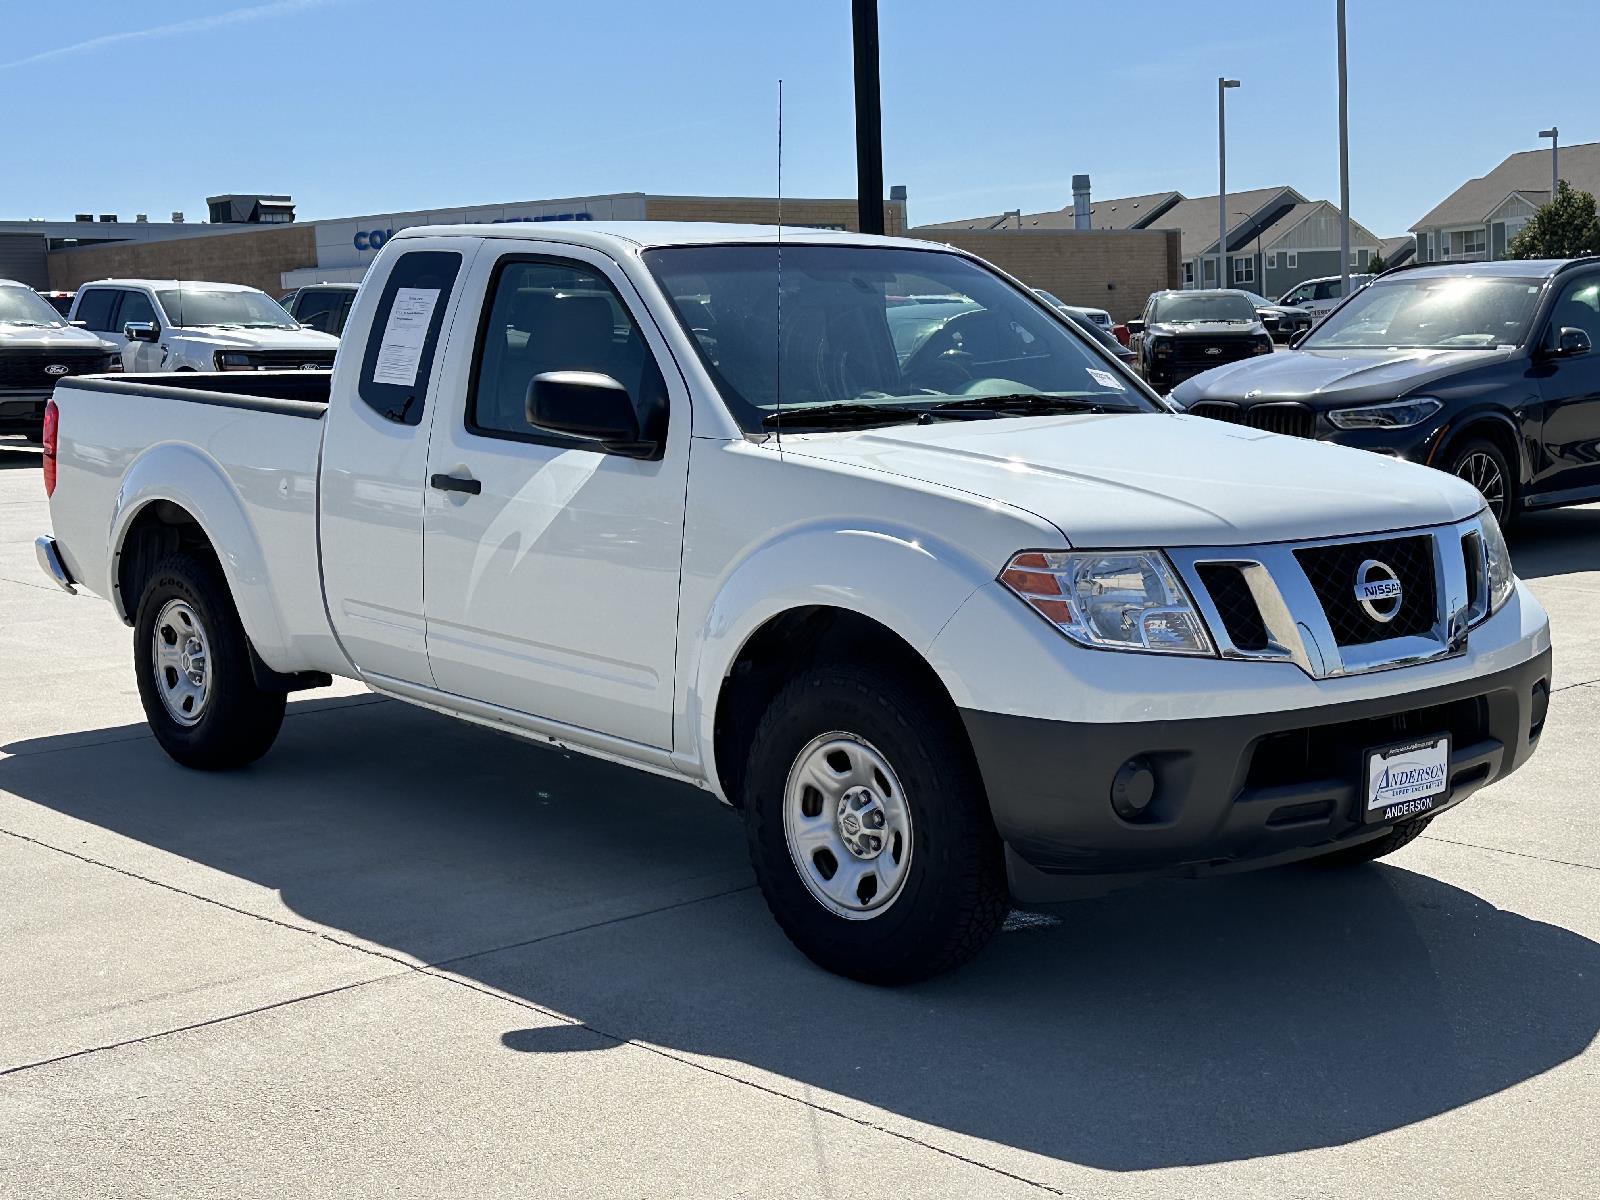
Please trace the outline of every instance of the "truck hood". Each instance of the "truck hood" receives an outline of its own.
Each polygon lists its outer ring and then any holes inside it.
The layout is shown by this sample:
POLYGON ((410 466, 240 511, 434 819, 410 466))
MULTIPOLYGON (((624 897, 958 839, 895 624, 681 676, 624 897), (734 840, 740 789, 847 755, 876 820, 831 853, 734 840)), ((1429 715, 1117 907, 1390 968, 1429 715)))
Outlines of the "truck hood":
POLYGON ((71 326, 43 327, 0 321, 0 350, 38 349, 53 350, 98 350, 109 354, 118 350, 115 345, 86 330, 71 326))
POLYGON ((337 337, 310 329, 285 330, 267 329, 180 327, 173 330, 173 334, 188 344, 218 349, 261 350, 305 350, 328 351, 337 349, 339 342, 337 337))
POLYGON ((1271 434, 1196 417, 1161 414, 1084 414, 1055 417, 1009 418, 783 436, 783 455, 808 456, 948 487, 1027 511, 1056 525, 1073 546, 1092 548, 1159 546, 1223 546, 1375 533, 1463 519, 1477 512, 1484 502, 1473 487, 1447 474, 1367 451, 1271 434))
POLYGON ((1473 350, 1377 350, 1343 351, 1295 350, 1217 367, 1173 390, 1175 401, 1186 406, 1205 400, 1251 401, 1296 400, 1320 411, 1352 402, 1401 398, 1440 379, 1474 368, 1503 362, 1518 351, 1511 349, 1477 349, 1473 350))
POLYGON ((1228 335, 1260 335, 1265 333, 1265 328, 1258 319, 1250 322, 1236 321, 1206 321, 1173 323, 1157 322, 1149 324, 1145 333, 1154 335, 1201 338, 1228 335))

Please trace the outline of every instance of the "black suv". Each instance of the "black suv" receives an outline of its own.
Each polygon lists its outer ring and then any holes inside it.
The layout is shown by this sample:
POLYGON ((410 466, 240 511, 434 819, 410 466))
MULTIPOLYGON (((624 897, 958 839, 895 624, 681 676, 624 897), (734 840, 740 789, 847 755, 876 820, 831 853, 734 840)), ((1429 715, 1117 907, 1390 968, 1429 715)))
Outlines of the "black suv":
POLYGON ((1140 372, 1151 386, 1163 392, 1192 376, 1227 363, 1272 353, 1274 345, 1247 292, 1230 290, 1178 290, 1155 292, 1148 300, 1142 319, 1127 323, 1140 372))
POLYGON ((1408 266, 1386 273, 1341 303, 1291 351, 1211 373, 1175 389, 1172 399, 1195 415, 1377 451, 1447 470, 1474 484, 1502 524, 1529 510, 1600 499, 1600 257, 1571 260, 1537 260, 1408 266))

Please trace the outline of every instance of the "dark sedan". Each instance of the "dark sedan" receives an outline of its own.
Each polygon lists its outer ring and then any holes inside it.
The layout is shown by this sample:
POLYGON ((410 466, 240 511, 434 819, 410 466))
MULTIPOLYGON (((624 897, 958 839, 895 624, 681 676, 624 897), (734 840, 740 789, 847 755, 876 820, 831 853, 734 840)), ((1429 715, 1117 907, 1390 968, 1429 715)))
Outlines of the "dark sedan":
POLYGON ((1335 308, 1294 350, 1212 371, 1175 389, 1173 399, 1195 415, 1382 452, 1443 469, 1474 483, 1503 524, 1523 511, 1600 499, 1600 315, 1600 257, 1574 260, 1506 261, 1401 268, 1380 277, 1335 308))
POLYGON ((1308 310, 1294 306, 1278 304, 1256 293, 1245 291, 1244 293, 1255 306, 1257 315, 1274 341, 1281 343, 1290 342, 1300 334, 1309 331, 1315 319, 1308 310))

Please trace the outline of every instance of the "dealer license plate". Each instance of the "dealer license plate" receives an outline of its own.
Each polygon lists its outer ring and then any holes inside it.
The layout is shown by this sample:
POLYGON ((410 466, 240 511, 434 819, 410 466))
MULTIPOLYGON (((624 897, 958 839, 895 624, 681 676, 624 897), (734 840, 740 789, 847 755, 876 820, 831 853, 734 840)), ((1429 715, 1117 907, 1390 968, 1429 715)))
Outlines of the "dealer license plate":
POLYGON ((1390 823, 1423 815, 1438 805, 1448 790, 1450 755, 1449 735, 1440 735, 1372 750, 1367 755, 1364 819, 1370 823, 1390 823))

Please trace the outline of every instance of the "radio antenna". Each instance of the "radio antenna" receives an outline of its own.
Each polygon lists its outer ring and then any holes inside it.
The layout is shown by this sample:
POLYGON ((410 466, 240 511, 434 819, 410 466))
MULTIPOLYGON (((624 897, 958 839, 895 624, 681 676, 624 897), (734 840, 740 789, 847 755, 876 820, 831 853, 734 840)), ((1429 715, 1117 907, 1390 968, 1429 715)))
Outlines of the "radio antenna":
POLYGON ((782 172, 783 158, 783 81, 780 77, 778 81, 777 110, 777 241, 776 351, 775 377, 776 401, 776 441, 781 453, 782 405, 781 383, 783 347, 782 312, 783 184, 782 172))

